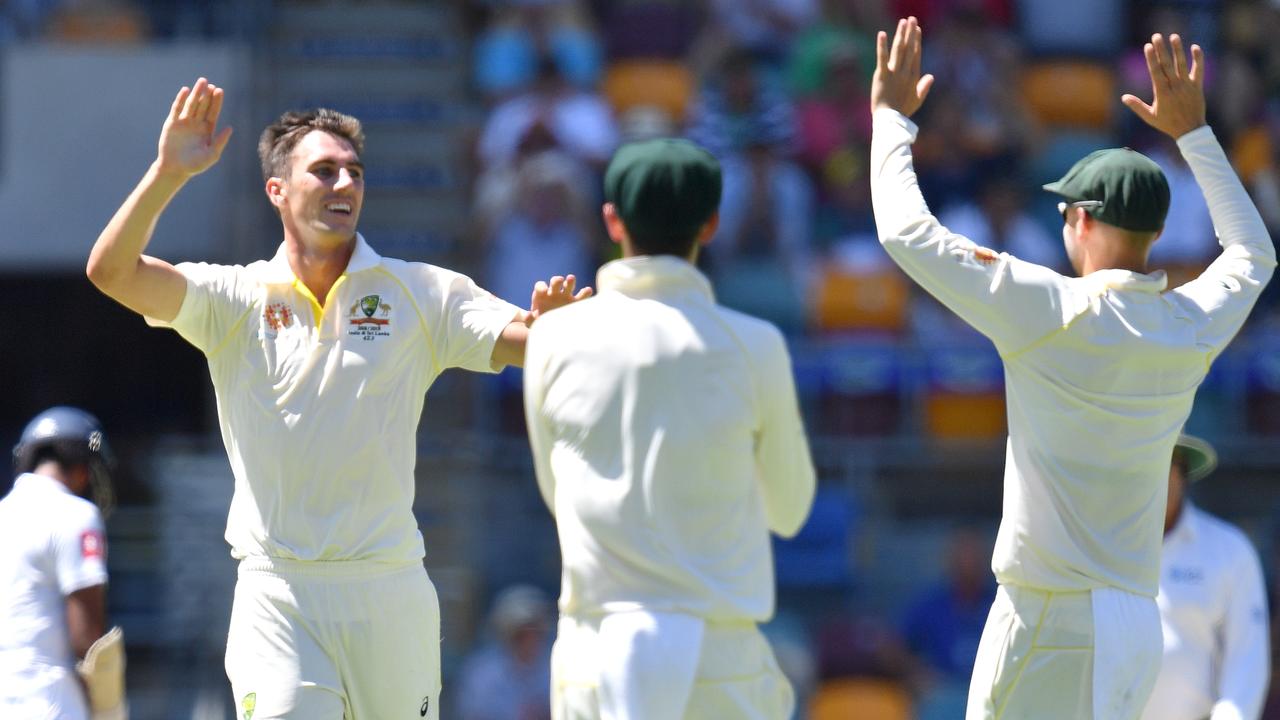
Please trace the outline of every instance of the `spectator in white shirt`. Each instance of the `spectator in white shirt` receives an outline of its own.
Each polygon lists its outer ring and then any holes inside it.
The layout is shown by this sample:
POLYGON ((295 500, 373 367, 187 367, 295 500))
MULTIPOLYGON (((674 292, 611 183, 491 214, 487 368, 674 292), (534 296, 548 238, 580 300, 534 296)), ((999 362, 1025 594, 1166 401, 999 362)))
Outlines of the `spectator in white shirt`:
POLYGON ((1198 437, 1182 435, 1175 446, 1170 472, 1158 602, 1164 641, 1163 661, 1157 682, 1143 714, 1142 720, 1257 720, 1267 694, 1270 666, 1267 600, 1261 565, 1257 552, 1240 529, 1199 509, 1185 496, 1189 485, 1209 475, 1218 464, 1214 447, 1198 437))

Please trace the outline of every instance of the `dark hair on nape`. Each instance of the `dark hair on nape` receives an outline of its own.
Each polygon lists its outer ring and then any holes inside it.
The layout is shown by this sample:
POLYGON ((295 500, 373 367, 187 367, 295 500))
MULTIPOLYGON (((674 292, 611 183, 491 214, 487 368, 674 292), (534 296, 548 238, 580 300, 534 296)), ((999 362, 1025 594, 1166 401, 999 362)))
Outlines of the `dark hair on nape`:
POLYGON ((258 143, 258 152, 264 180, 274 177, 283 177, 287 172, 293 150, 302 139, 313 130, 323 131, 348 141, 359 156, 363 154, 365 137, 360 121, 354 117, 328 108, 286 112, 276 121, 265 128, 258 143))
POLYGON ((699 233, 712 216, 708 216, 703 222, 692 228, 671 229, 664 231, 643 231, 637 232, 630 227, 626 228, 632 245, 636 252, 645 255, 669 255, 684 258, 688 257, 697 241, 699 233))

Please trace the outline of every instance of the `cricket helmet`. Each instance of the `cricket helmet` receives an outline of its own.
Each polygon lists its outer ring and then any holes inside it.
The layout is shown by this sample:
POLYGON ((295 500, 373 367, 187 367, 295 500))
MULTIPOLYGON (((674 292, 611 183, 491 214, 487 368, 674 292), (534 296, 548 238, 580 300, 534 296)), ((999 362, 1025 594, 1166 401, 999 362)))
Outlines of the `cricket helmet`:
POLYGON ((53 450, 60 461, 72 466, 84 464, 88 468, 91 500, 98 506, 104 517, 114 508, 115 500, 111 477, 115 464, 115 459, 98 420, 86 411, 68 406, 56 406, 39 413, 25 427, 18 443, 13 449, 14 472, 22 473, 34 470, 43 450, 53 450))

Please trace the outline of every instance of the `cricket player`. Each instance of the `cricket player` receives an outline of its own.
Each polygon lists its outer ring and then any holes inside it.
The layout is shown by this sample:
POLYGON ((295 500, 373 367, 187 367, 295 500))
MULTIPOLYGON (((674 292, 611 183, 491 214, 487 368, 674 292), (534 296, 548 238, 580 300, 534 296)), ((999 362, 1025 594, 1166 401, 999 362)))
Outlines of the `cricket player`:
POLYGON ((993 341, 1004 362, 1008 423, 1003 516, 992 561, 999 588, 977 652, 966 718, 1128 720, 1140 716, 1160 665, 1161 641, 1157 596, 1169 459, 1207 369, 1239 329, 1276 266, 1274 248, 1259 216, 1205 120, 1203 51, 1192 45, 1190 67, 1180 37, 1154 35, 1144 50, 1155 94, 1151 104, 1127 94, 1121 100, 1142 119, 1176 140, 1209 205, 1222 252, 1198 279, 1169 290, 1164 272, 1147 273, 1147 253, 1162 229, 1169 202, 1168 184, 1155 162, 1129 149, 1104 150, 1087 156, 1047 189, 1063 197, 1063 238, 1076 278, 974 244, 937 223, 918 188, 910 150, 918 129, 909 119, 925 99, 934 77, 921 75, 921 29, 911 17, 900 21, 891 48, 881 32, 871 94, 873 113, 871 188, 879 237, 888 254, 920 285, 993 341))
POLYGON ((125 718, 123 687, 123 649, 118 628, 105 641, 107 572, 104 518, 114 504, 111 484, 112 454, 98 421, 82 409, 60 406, 43 411, 28 423, 13 453, 15 471, 19 473, 11 490, 0 502, 0 716, 8 720, 112 720, 125 718), (107 642, 113 643, 116 663, 81 677, 76 666, 88 656, 92 659, 107 642))
POLYGON ((1217 454, 1207 441, 1185 434, 1177 440, 1170 469, 1158 602, 1163 631, 1164 654, 1156 684, 1142 716, 1143 720, 1258 720, 1265 702, 1270 674, 1269 622, 1265 584, 1258 554, 1244 533, 1236 527, 1199 509, 1186 496, 1188 485, 1209 476, 1217 464, 1217 454))
POLYGON ((556 519, 563 563, 558 631, 552 654, 552 717, 558 720, 786 720, 793 710, 794 694, 757 626, 775 611, 770 532, 789 538, 800 529, 815 496, 815 474, 799 413, 789 356, 781 333, 768 323, 716 305, 709 281, 693 265, 700 249, 717 230, 721 167, 709 153, 688 141, 661 139, 623 146, 606 169, 603 214, 609 237, 621 246, 622 258, 600 268, 597 297, 545 316, 531 331, 525 370, 525 408, 539 489, 556 519))
POLYGON ((439 267, 380 257, 356 230, 364 196, 363 133, 357 119, 329 110, 287 113, 263 131, 259 144, 267 199, 279 214, 284 238, 274 258, 240 267, 187 263, 176 266, 143 253, 160 212, 187 181, 216 162, 230 139, 231 128, 216 129, 224 92, 203 79, 177 93, 163 128, 156 160, 98 238, 89 258, 87 275, 103 292, 157 324, 172 327, 206 355, 217 397, 220 426, 236 481, 225 536, 240 564, 226 654, 227 673, 242 717, 318 720, 438 717, 440 635, 437 595, 423 567, 424 544, 412 511, 417 427, 428 387, 448 367, 488 372, 522 362, 528 322, 544 311, 590 294, 587 288, 575 295, 573 277, 538 284, 529 313, 497 299, 464 276, 439 267))

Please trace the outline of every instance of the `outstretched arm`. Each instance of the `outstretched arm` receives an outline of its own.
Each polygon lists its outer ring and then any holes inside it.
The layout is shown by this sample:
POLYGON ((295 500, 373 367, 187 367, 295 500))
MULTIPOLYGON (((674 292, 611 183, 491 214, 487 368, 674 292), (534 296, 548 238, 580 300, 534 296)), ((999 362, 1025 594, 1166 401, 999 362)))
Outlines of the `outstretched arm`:
POLYGON ((576 277, 571 274, 564 277, 555 275, 549 283, 542 281, 537 282, 531 296, 530 309, 523 319, 514 321, 507 325, 499 337, 494 347, 491 360, 495 366, 511 365, 523 366, 529 327, 542 314, 549 311, 589 297, 593 294, 593 290, 588 287, 575 292, 576 277))
POLYGON ((1205 58, 1199 45, 1191 45, 1189 66, 1181 37, 1174 33, 1167 39, 1156 33, 1143 49, 1152 83, 1153 101, 1149 104, 1127 93, 1121 101, 1148 124, 1175 139, 1205 196, 1223 252, 1198 278, 1174 290, 1169 296, 1198 320, 1200 341, 1220 352, 1240 328, 1276 267, 1276 252, 1265 225, 1205 119, 1206 115, 1203 85, 1205 58))
POLYGON ((144 316, 167 322, 175 319, 185 297, 186 283, 185 277, 166 261, 142 254, 150 239, 160 214, 190 178, 208 169, 219 159, 231 135, 230 126, 214 133, 223 100, 223 90, 200 78, 191 89, 183 87, 174 99, 160 137, 157 157, 140 182, 111 219, 92 248, 86 269, 89 279, 105 294, 144 316))
POLYGON ((870 163, 871 196, 878 237, 888 254, 915 282, 975 328, 990 338, 1004 355, 1022 349, 1065 325, 1077 311, 1067 292, 1066 280, 1052 270, 977 246, 968 239, 950 232, 933 217, 918 186, 911 150, 918 129, 907 115, 918 110, 932 85, 932 76, 921 76, 922 32, 914 17, 900 21, 890 50, 885 32, 877 37, 877 67, 872 85, 873 127, 870 163))

